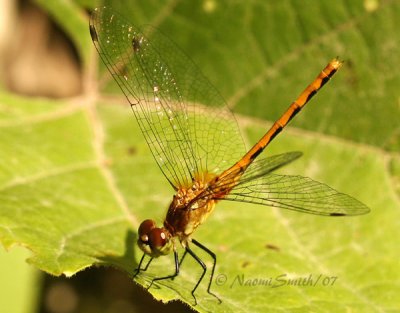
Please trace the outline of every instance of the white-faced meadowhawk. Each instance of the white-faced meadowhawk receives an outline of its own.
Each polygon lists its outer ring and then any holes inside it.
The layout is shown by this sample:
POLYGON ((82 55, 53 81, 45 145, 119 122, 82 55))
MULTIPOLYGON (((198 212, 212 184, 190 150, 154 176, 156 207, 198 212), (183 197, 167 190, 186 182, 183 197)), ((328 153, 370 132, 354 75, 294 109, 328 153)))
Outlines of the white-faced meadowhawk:
POLYGON ((191 248, 191 243, 207 253, 214 259, 207 291, 221 301, 210 290, 216 264, 216 254, 192 237, 194 232, 210 215, 219 201, 226 200, 247 202, 325 216, 345 216, 369 213, 369 208, 359 201, 328 186, 305 177, 275 174, 274 171, 300 157, 301 152, 290 152, 263 158, 258 158, 263 151, 288 123, 331 78, 343 64, 336 58, 331 60, 315 79, 300 95, 257 143, 249 150, 245 149, 236 120, 220 94, 188 56, 171 40, 153 27, 137 28, 107 6, 93 10, 90 20, 90 33, 94 44, 102 60, 128 100, 138 123, 157 164, 175 192, 165 218, 163 226, 159 227, 150 219, 143 221, 139 227, 137 244, 144 253, 135 274, 147 269, 153 259, 163 255, 174 253, 175 271, 171 274, 153 279, 149 287, 156 281, 173 278, 179 274, 180 265, 187 254, 193 257, 203 269, 202 273, 192 292, 196 304, 195 292, 206 273, 207 267, 191 248), (179 261, 177 249, 179 243, 185 250, 179 261), (146 266, 142 267, 146 255, 150 258, 146 266))

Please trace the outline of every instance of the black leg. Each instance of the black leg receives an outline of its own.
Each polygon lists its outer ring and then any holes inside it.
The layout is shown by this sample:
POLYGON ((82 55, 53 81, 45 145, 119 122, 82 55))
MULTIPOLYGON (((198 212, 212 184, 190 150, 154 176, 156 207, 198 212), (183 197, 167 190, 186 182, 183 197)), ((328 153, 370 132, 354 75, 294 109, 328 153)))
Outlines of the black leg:
POLYGON ((218 299, 219 303, 223 303, 222 302, 220 298, 218 298, 218 296, 211 292, 210 288, 214 277, 215 266, 217 265, 217 257, 214 252, 213 252, 205 246, 203 245, 195 239, 192 239, 193 244, 194 244, 206 252, 212 257, 213 261, 213 265, 211 271, 211 275, 210 280, 208 283, 208 285, 207 292, 211 295, 218 299))
MULTIPOLYGON (((180 267, 187 253, 186 249, 185 251, 179 262, 179 267, 180 267)), ((175 277, 172 277, 172 280, 174 280, 174 278, 177 276, 173 276, 175 277)))
MULTIPOLYGON (((207 268, 203 261, 202 261, 187 245, 186 250, 202 267, 203 268, 203 272, 197 283, 192 291, 192 295, 195 301, 195 305, 198 303, 194 294, 195 291, 198 287, 204 276, 206 272, 207 268)), ((223 302, 214 294, 210 291, 210 288, 213 276, 216 263, 216 255, 211 251, 207 248, 195 240, 192 239, 192 242, 197 246, 208 253, 213 259, 213 263, 212 272, 210 280, 207 291, 216 298, 218 299, 219 303, 223 302)))
POLYGON ((180 267, 187 253, 186 249, 182 257, 181 256, 181 260, 179 262, 180 267))
POLYGON ((146 265, 145 268, 142 269, 141 266, 143 262, 146 255, 147 254, 143 254, 143 255, 135 272, 133 276, 133 278, 137 276, 138 275, 140 271, 146 271, 153 259, 154 258, 150 258, 150 259, 146 265))
MULTIPOLYGON (((147 288, 148 290, 152 286, 155 281, 167 279, 173 279, 178 276, 180 267, 187 253, 189 253, 200 265, 203 269, 203 273, 196 284, 191 293, 194 299, 196 306, 197 304, 197 300, 194 294, 199 285, 204 277, 207 269, 207 267, 201 259, 187 246, 185 249, 185 251, 180 260, 179 260, 178 256, 178 252, 174 251, 175 273, 170 275, 161 277, 157 277, 152 280, 150 284, 147 288)), ((194 244, 198 247, 203 250, 211 256, 213 260, 213 266, 212 266, 210 279, 208 285, 207 292, 211 295, 215 297, 220 303, 222 303, 221 299, 210 290, 214 275, 216 264, 216 256, 213 252, 203 245, 194 239, 192 239, 193 244, 194 244)), ((146 271, 153 259, 153 257, 149 260, 144 268, 141 268, 143 262, 146 254, 143 254, 135 273, 133 276, 134 277, 141 271, 146 271)))
POLYGON ((146 265, 144 269, 141 270, 143 271, 147 271, 148 268, 151 262, 152 262, 154 258, 150 258, 150 259, 146 265))
POLYGON ((151 287, 154 282, 155 281, 167 279, 171 278, 172 279, 178 275, 179 273, 179 264, 180 266, 178 259, 178 254, 175 250, 174 252, 175 268, 175 273, 167 276, 154 278, 150 284, 147 288, 148 290, 151 287))

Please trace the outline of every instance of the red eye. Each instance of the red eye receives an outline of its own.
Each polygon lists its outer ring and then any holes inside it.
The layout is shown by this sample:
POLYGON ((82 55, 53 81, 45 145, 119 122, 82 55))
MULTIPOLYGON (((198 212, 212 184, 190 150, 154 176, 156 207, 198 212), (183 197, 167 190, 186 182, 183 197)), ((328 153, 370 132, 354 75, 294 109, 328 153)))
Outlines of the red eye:
POLYGON ((159 228, 153 228, 150 232, 148 236, 149 243, 152 249, 156 248, 164 247, 167 241, 167 237, 164 231, 163 231, 159 228))
POLYGON ((155 227, 156 226, 154 221, 149 219, 148 219, 144 221, 143 221, 140 226, 138 230, 139 237, 142 242, 148 242, 149 238, 149 234, 155 227))

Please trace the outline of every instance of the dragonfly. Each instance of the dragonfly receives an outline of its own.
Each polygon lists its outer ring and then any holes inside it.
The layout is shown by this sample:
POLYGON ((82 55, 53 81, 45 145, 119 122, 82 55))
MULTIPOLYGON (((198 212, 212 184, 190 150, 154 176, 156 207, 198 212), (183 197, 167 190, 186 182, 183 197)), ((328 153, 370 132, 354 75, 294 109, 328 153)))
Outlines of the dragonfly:
POLYGON ((201 275, 191 293, 197 305, 195 292, 206 274, 207 266, 192 249, 193 245, 206 252, 213 260, 207 288, 207 292, 221 302, 220 298, 210 291, 217 262, 216 254, 204 245, 192 237, 193 233, 210 215, 218 202, 223 200, 238 201, 326 216, 346 216, 366 214, 370 208, 351 196, 339 192, 326 185, 306 177, 276 174, 276 170, 300 157, 302 152, 289 152, 262 158, 258 158, 264 150, 289 122, 331 78, 344 63, 335 57, 328 64, 253 147, 246 151, 235 117, 220 94, 186 53, 181 50, 170 38, 151 26, 135 27, 110 7, 99 7, 92 12, 89 24, 91 38, 103 62, 126 97, 155 161, 173 189, 174 193, 162 226, 157 226, 153 219, 146 219, 139 226, 137 244, 144 253, 133 276, 147 270, 151 262, 158 257, 174 253, 174 273, 152 279, 148 289, 156 282, 178 276, 182 262, 188 254, 202 267, 201 275), (179 245, 185 250, 179 260, 178 254, 179 245))

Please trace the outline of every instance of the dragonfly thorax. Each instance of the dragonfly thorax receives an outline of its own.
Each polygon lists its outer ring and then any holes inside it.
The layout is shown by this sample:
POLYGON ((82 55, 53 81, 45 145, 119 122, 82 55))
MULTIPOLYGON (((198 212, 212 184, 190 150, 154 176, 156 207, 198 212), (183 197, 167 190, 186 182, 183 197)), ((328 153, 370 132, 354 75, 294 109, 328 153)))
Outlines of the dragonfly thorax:
POLYGON ((193 182, 192 186, 188 187, 181 187, 173 197, 173 199, 169 207, 166 218, 164 222, 164 227, 169 231, 172 236, 177 236, 184 246, 188 240, 188 238, 199 225, 203 223, 208 216, 212 211, 216 202, 213 198, 211 193, 207 190, 211 176, 207 176, 207 179, 203 180, 200 179, 193 182))
POLYGON ((207 201, 207 196, 199 197, 200 194, 202 194, 208 185, 200 181, 194 181, 192 186, 188 188, 184 187, 180 188, 174 196, 171 205, 178 207, 184 208, 189 210, 197 209, 200 205, 201 207, 203 202, 207 201))

